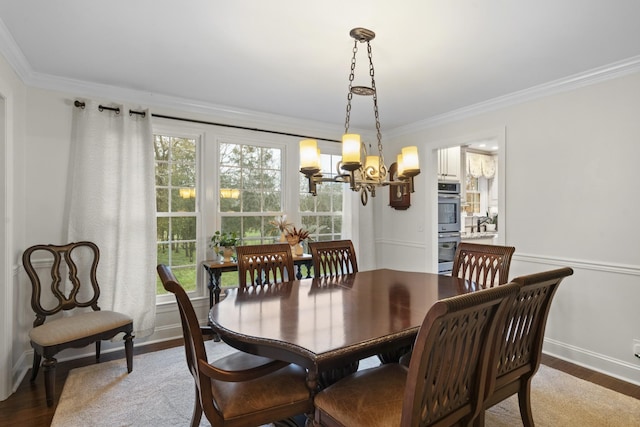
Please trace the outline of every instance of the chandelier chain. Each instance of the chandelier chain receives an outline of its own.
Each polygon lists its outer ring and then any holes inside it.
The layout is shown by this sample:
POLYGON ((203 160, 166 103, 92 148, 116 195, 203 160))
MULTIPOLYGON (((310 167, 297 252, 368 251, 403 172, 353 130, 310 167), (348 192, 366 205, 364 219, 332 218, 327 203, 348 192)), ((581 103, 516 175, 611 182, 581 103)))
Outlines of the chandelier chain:
POLYGON ((350 126, 350 122, 351 102, 353 97, 352 88, 355 73, 356 61, 356 57, 358 49, 358 42, 356 39, 352 50, 353 54, 351 62, 350 70, 348 91, 346 111, 345 126, 345 134, 347 134, 350 126))
POLYGON ((369 63, 369 73, 371 77, 371 86, 373 93, 373 97, 374 113, 376 129, 376 134, 378 146, 379 158, 379 170, 381 179, 386 176, 386 169, 384 161, 382 141, 380 120, 379 119, 379 115, 377 99, 377 90, 375 82, 375 74, 374 67, 372 59, 372 49, 369 41, 367 41, 367 48, 369 63))

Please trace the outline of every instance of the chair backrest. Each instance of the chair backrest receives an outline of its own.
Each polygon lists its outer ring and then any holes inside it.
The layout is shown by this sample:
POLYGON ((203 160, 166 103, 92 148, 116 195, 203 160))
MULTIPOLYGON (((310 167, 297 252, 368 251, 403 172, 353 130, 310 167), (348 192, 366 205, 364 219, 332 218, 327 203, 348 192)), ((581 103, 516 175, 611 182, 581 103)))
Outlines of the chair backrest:
POLYGON ((43 324, 47 316, 53 315, 63 310, 67 311, 80 307, 90 307, 95 311, 100 310, 98 303, 100 292, 97 277, 97 270, 100 254, 97 245, 88 241, 83 241, 62 245, 34 245, 25 250, 22 257, 23 265, 32 285, 31 306, 36 315, 33 327, 43 324), (39 274, 36 265, 51 262, 51 268, 47 270, 46 274, 39 274), (50 282, 43 286, 43 281, 50 282))
POLYGON ((197 360, 207 361, 207 357, 201 330, 198 320, 190 300, 186 292, 175 277, 170 268, 160 263, 157 267, 157 271, 164 287, 167 291, 173 293, 176 299, 179 311, 185 344, 186 357, 188 368, 194 378, 200 400, 203 407, 213 401, 210 378, 205 375, 200 375, 200 366, 197 360))
POLYGON ((286 243, 277 243, 273 244, 239 246, 236 249, 239 278, 239 287, 268 285, 280 282, 295 280, 295 275, 293 257, 290 246, 286 243))
POLYGON ((309 242, 313 262, 314 274, 315 277, 334 276, 343 275, 358 272, 358 268, 356 255, 353 244, 351 240, 336 240, 332 241, 309 242))
POLYGON ((567 267, 514 278, 512 282, 519 283, 521 287, 516 297, 507 309, 506 319, 502 328, 497 331, 498 343, 496 366, 497 372, 487 385, 488 393, 494 388, 500 388, 521 378, 533 376, 538 369, 540 364, 545 328, 551 304, 559 285, 564 278, 573 274, 572 268, 567 267))
POLYGON ((487 373, 494 360, 495 350, 495 331, 499 322, 504 320, 506 306, 514 297, 519 288, 518 284, 511 284, 461 295, 439 301, 428 311, 416 338, 407 376, 403 405, 401 426, 448 426, 461 422, 466 425, 480 412, 487 373))
POLYGON ((511 246, 487 245, 462 242, 458 246, 454 258, 452 272, 452 276, 466 279, 472 281, 479 287, 490 287, 507 283, 511 259, 514 252, 515 248, 511 246))

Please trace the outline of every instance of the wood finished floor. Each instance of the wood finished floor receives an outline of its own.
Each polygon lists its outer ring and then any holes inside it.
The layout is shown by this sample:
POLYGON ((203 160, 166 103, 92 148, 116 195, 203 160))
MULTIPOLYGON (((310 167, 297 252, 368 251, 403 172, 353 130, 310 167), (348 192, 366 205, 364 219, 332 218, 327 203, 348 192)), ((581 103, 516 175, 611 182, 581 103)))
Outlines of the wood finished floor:
MULTIPOLYGON (((15 426, 46 427, 50 426, 64 383, 70 370, 82 366, 94 363, 94 358, 86 358, 59 363, 56 370, 56 389, 53 407, 48 408, 45 401, 43 373, 40 372, 34 384, 29 383, 29 371, 15 393, 4 401, 0 402, 0 426, 15 426)), ((548 366, 615 391, 640 399, 640 387, 572 364, 550 356, 545 355, 542 362, 548 366)), ((165 349, 183 344, 181 340, 174 340, 150 345, 134 349, 134 355, 165 349)), ((124 358, 124 350, 111 353, 103 355, 101 361, 106 361, 124 358)))

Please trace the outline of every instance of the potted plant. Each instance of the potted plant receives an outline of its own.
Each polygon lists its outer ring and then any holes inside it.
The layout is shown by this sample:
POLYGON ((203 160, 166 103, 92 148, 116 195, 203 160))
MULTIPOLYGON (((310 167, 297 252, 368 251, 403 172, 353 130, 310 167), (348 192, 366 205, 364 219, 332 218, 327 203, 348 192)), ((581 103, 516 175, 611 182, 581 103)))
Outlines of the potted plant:
POLYGON ((218 230, 212 235, 209 246, 219 255, 223 255, 223 259, 225 262, 229 262, 234 252, 235 248, 238 244, 240 239, 238 237, 236 232, 222 232, 218 230))
POLYGON ((494 214, 492 217, 487 211, 486 231, 496 231, 497 226, 498 214, 494 214))

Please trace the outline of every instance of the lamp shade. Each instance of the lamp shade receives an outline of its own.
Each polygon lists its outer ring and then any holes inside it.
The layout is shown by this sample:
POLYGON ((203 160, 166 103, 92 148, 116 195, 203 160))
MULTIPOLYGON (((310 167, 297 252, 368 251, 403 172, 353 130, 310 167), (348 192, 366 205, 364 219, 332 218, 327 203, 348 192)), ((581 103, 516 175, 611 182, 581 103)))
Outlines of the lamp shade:
POLYGON ((365 162, 365 171, 367 175, 374 178, 378 177, 379 173, 380 161, 379 156, 375 155, 367 155, 365 162))
POLYGON ((342 138, 342 162, 346 164, 360 164, 361 160, 361 140, 359 134, 344 134, 342 138))
POLYGON ((402 154, 399 154, 398 153, 396 162, 397 166, 397 176, 400 178, 404 177, 404 169, 405 171, 403 156, 402 154))
POLYGON ((419 159, 418 155, 417 146, 408 146, 402 148, 401 153, 402 151, 403 171, 419 171, 420 167, 419 166, 419 159))
POLYGON ((320 169, 320 152, 317 146, 317 141, 313 139, 306 139, 300 141, 300 168, 304 170, 305 169, 320 169))

